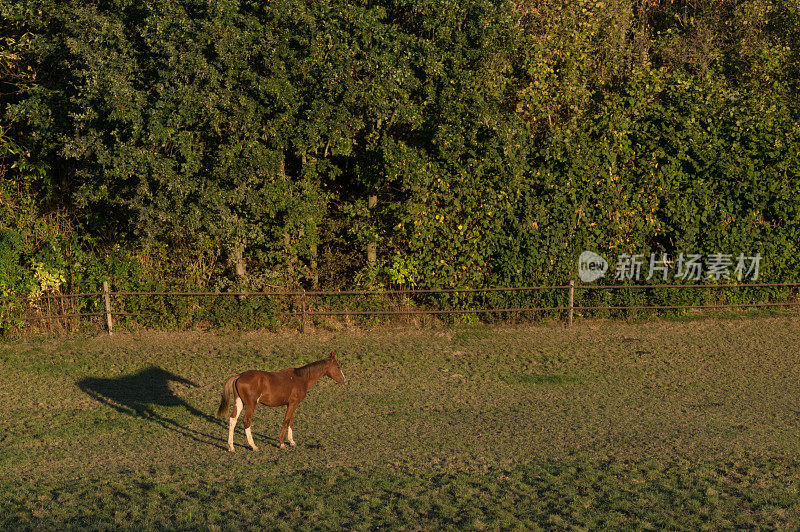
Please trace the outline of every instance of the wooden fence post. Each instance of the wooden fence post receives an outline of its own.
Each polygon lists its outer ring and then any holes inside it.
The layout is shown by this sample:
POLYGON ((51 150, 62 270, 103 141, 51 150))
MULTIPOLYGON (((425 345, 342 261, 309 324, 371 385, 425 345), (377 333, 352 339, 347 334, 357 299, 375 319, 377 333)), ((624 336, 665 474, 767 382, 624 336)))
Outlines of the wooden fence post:
POLYGON ((103 290, 105 306, 106 318, 108 331, 109 335, 113 335, 113 325, 111 311, 110 294, 108 281, 103 281, 103 290))
POLYGON ((574 280, 569 280, 568 302, 567 327, 571 327, 573 322, 574 298, 574 280))
POLYGON ((48 309, 47 314, 47 321, 49 333, 53 333, 54 327, 53 322, 54 318, 52 318, 53 314, 52 309, 51 300, 49 295, 45 294, 43 297, 47 302, 48 309))
POLYGON ((301 303, 301 321, 300 334, 305 333, 306 315, 306 290, 302 288, 301 303))

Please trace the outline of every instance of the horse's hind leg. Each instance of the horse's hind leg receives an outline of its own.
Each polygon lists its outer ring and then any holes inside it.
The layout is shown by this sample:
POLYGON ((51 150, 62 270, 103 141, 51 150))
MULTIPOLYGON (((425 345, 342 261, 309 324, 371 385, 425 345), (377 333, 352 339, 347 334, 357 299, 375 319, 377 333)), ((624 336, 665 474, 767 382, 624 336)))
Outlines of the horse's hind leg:
POLYGON ((234 432, 236 423, 239 416, 242 410, 243 403, 241 398, 237 395, 233 412, 229 420, 229 424, 228 447, 229 451, 234 452, 234 432))
POLYGON ((248 402, 245 406, 245 412, 243 422, 245 427, 245 431, 248 443, 253 451, 258 451, 258 448, 255 444, 252 436, 251 427, 251 423, 256 403, 254 401, 252 404, 248 402))
POLYGON ((287 440, 291 446, 296 446, 296 444, 293 438, 293 433, 291 424, 293 423, 293 419, 292 419, 287 429, 287 440))

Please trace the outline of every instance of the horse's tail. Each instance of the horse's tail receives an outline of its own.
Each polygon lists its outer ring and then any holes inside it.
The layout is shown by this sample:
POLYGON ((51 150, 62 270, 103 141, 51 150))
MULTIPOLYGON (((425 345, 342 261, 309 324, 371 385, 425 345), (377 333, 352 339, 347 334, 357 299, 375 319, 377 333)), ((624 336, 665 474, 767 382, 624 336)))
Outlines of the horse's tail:
POLYGON ((234 382, 240 375, 235 375, 226 380, 223 387, 221 402, 217 412, 218 417, 224 418, 227 411, 228 411, 230 403, 230 395, 233 388, 234 382))

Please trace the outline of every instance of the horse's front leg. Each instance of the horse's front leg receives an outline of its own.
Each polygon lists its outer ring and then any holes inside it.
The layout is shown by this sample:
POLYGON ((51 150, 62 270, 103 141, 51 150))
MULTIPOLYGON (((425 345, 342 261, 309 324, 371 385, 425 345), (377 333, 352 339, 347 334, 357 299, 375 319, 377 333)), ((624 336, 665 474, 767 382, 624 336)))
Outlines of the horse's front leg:
POLYGON ((299 403, 290 403, 287 408, 283 423, 281 432, 279 438, 279 448, 285 448, 284 439, 288 431, 289 435, 289 439, 290 445, 294 445, 290 427, 293 417, 295 411, 299 403))

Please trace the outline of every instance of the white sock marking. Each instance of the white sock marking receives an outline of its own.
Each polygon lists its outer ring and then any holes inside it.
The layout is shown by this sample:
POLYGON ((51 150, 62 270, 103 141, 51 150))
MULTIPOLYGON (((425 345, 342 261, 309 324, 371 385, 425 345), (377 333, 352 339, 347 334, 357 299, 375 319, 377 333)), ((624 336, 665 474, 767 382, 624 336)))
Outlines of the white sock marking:
POLYGON ((235 426, 237 422, 238 416, 240 415, 243 405, 241 398, 237 397, 236 400, 234 414, 230 417, 229 424, 229 433, 228 438, 229 450, 234 448, 233 440, 234 442, 234 436, 235 426))

